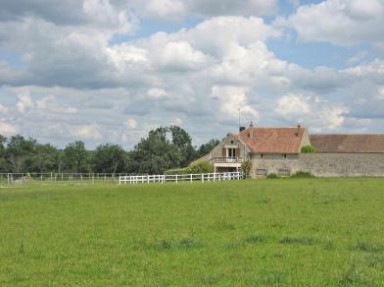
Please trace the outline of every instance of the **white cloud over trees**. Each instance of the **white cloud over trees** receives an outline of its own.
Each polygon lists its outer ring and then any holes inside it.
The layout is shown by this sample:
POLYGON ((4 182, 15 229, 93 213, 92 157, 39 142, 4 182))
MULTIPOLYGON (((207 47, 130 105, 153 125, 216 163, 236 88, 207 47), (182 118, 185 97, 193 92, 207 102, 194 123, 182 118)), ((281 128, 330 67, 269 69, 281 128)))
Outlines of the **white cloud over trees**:
POLYGON ((329 0, 314 4, 301 5, 296 2, 294 12, 289 15, 279 15, 279 1, 244 0, 240 1, 210 1, 164 0, 160 10, 158 1, 88 0, 81 1, 65 0, 52 5, 52 1, 31 2, 22 0, 5 2, 0 13, 0 134, 22 133, 49 142, 53 140, 62 145, 79 138, 94 146, 105 141, 132 146, 153 127, 179 123, 200 143, 223 136, 237 128, 238 108, 244 124, 253 121, 258 125, 291 125, 299 122, 315 131, 363 131, 384 132, 378 129, 384 122, 384 66, 383 62, 384 24, 384 3, 376 0, 360 5, 361 1, 329 0), (323 42, 343 48, 364 44, 373 47, 353 60, 346 62, 344 67, 326 65, 313 68, 301 66, 294 61, 284 60, 270 45, 271 41, 284 41, 292 33, 297 35, 297 41, 301 44, 323 42), (138 37, 142 24, 153 21, 177 22, 180 27, 173 32, 161 31, 138 37), (266 20, 265 15, 279 20, 266 20))

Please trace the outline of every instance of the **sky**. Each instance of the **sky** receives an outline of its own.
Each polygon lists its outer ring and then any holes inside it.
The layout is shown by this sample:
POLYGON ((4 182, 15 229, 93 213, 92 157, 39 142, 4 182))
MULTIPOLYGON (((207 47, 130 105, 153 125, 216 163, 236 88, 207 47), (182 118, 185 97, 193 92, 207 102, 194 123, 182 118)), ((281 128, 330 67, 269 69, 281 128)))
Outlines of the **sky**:
POLYGON ((384 133, 384 0, 156 0, 0 0, 0 134, 9 137, 17 134, 62 148, 75 141, 83 141, 89 150, 106 143, 117 144, 130 151, 151 130, 161 126, 178 125, 189 133, 195 147, 238 131, 239 124, 247 127, 252 121, 254 126, 273 127, 305 126, 310 133, 384 133))

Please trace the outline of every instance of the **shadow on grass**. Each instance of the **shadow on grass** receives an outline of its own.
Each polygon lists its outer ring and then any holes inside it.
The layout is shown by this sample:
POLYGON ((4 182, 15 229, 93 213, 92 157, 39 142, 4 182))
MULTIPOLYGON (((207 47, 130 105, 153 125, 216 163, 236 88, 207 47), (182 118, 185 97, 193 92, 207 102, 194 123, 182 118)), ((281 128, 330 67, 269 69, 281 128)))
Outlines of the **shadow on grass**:
POLYGON ((136 242, 136 249, 142 250, 143 251, 147 251, 152 250, 165 252, 169 251, 186 250, 191 250, 203 248, 205 245, 200 241, 194 238, 188 237, 186 237, 179 240, 166 240, 164 239, 149 243, 144 241, 136 242))
POLYGON ((306 236, 301 237, 297 237, 285 236, 278 242, 281 244, 288 244, 307 245, 314 245, 318 243, 318 240, 314 238, 310 237, 304 237, 306 236))

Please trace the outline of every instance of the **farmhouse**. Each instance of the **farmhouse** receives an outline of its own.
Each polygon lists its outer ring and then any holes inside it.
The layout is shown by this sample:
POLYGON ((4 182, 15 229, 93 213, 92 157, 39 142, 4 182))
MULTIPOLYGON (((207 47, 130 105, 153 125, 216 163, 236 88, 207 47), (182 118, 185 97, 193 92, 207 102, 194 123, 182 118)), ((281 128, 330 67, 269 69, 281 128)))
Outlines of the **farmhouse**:
POLYGON ((242 162, 249 160, 252 164, 251 177, 263 177, 272 173, 282 176, 288 176, 299 171, 306 171, 318 176, 384 176, 384 135, 308 135, 307 129, 299 125, 295 127, 254 127, 252 123, 248 128, 241 127, 238 134, 228 134, 210 153, 207 157, 214 167, 215 172, 235 171, 240 169, 242 162), (303 153, 303 147, 313 146, 316 152, 312 153, 303 153))

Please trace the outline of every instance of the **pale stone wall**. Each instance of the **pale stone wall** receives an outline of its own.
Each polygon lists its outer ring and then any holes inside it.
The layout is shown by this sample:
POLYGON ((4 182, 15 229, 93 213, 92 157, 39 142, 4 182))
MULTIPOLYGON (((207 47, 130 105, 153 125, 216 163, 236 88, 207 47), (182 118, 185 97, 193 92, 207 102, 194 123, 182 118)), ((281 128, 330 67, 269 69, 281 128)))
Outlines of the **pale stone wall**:
POLYGON ((299 161, 298 155, 292 154, 262 154, 264 155, 258 154, 254 154, 251 159, 252 161, 252 176, 256 177, 265 176, 264 172, 271 175, 271 173, 283 176, 285 175, 287 176, 296 172, 300 170, 299 161))
POLYGON ((252 155, 252 176, 257 177, 265 176, 264 171, 268 174, 287 175, 286 172, 293 174, 299 171, 304 171, 309 172, 318 177, 352 177, 365 176, 384 177, 384 153, 314 153, 312 154, 287 155, 287 158, 282 158, 282 155, 263 155, 262 159, 259 155, 252 155))
POLYGON ((312 154, 300 154, 299 159, 299 165, 302 171, 309 171, 316 176, 330 177, 349 176, 347 177, 360 176, 384 176, 384 153, 314 153, 312 154))
POLYGON ((226 146, 236 146, 240 148, 240 157, 245 157, 246 155, 246 149, 244 145, 233 135, 229 135, 221 141, 219 145, 214 148, 210 153, 209 159, 218 158, 222 157, 222 148, 226 146))

